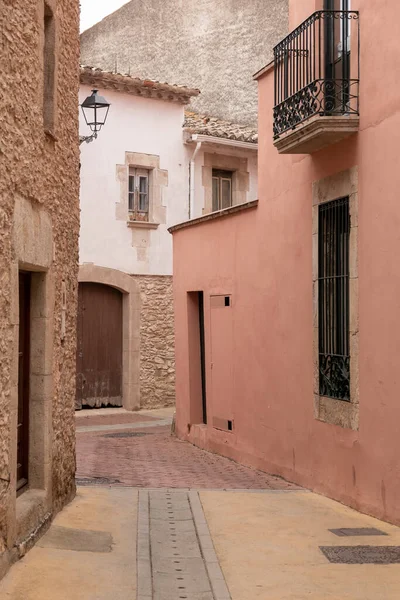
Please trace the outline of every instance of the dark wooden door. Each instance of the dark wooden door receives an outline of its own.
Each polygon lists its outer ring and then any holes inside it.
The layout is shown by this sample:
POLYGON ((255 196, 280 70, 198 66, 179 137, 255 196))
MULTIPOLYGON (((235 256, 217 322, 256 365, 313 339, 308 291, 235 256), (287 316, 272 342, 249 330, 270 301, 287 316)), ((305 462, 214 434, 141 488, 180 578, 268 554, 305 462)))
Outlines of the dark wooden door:
POLYGON ((29 442, 29 386, 30 364, 30 297, 31 277, 30 273, 24 272, 19 272, 19 353, 18 376, 18 408, 17 431, 17 491, 19 491, 28 484, 29 442))
POLYGON ((93 283, 79 283, 78 315, 77 372, 76 406, 78 410, 84 406, 122 406, 122 293, 115 289, 105 285, 93 283))

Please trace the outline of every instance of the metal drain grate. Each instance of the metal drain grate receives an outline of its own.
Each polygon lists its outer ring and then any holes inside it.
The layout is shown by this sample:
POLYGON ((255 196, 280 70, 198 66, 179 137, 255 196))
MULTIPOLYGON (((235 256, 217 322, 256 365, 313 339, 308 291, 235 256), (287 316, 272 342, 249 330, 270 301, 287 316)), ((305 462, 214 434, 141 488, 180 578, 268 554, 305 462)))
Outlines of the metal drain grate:
POLYGON ((112 478, 92 477, 94 478, 77 477, 75 480, 77 486, 81 486, 104 485, 110 485, 121 484, 121 481, 117 479, 112 478))
POLYGON ((400 546, 328 546, 319 548, 325 556, 331 563, 346 564, 395 564, 400 563, 400 546))
POLYGON ((141 432, 117 432, 119 433, 115 433, 107 434, 100 437, 109 438, 124 438, 141 437, 149 435, 154 435, 153 433, 141 432))
POLYGON ((378 529, 374 528, 369 528, 364 527, 360 528, 349 528, 329 529, 329 531, 335 535, 340 537, 353 536, 387 536, 388 534, 378 529))

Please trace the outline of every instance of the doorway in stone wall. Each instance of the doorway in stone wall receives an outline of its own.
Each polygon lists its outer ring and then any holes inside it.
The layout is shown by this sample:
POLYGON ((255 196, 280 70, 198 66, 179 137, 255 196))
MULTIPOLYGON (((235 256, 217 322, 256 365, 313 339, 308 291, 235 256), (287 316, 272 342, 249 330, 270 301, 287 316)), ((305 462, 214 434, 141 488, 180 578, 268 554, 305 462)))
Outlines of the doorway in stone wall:
POLYGON ((18 356, 18 408, 17 431, 17 493, 21 493, 28 485, 29 469, 29 404, 30 388, 29 384, 30 376, 30 327, 31 323, 30 310, 31 286, 31 274, 28 272, 19 271, 19 333, 18 356))
POLYGON ((122 406, 122 347, 123 343, 122 332, 123 307, 122 302, 123 295, 120 291, 110 286, 97 283, 80 283, 78 298, 77 356, 76 401, 76 409, 92 407, 122 406))

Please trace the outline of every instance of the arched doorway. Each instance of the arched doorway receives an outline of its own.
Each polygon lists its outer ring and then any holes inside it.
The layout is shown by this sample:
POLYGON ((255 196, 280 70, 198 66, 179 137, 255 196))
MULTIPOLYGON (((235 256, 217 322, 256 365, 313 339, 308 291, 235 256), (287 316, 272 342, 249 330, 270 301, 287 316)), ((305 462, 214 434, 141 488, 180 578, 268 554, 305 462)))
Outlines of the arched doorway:
POLYGON ((122 330, 123 318, 123 295, 118 289, 104 284, 89 282, 79 282, 78 307, 77 350, 76 407, 122 406, 123 342, 122 330))
MULTIPOLYGON (((140 295, 138 285, 134 279, 127 274, 117 270, 95 265, 91 263, 86 263, 79 268, 79 284, 86 283, 100 284, 120 292, 122 301, 122 405, 127 410, 136 410, 140 408, 140 391, 139 380, 140 358, 140 295)), ((76 409, 81 408, 81 404, 76 403, 76 409)))

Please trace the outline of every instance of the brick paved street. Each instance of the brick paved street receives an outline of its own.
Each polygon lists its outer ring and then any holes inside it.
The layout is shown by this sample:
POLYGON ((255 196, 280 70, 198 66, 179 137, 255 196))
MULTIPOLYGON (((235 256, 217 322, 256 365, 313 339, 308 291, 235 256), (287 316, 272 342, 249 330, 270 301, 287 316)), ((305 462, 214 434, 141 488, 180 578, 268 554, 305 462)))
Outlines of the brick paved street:
POLYGON ((235 489, 296 489, 296 486, 261 472, 247 468, 227 459, 201 450, 170 435, 170 427, 163 418, 135 413, 130 415, 123 412, 111 414, 104 412, 104 416, 98 411, 93 411, 93 416, 86 412, 86 416, 77 415, 77 480, 96 478, 108 478, 124 485, 139 487, 162 488, 235 489))

